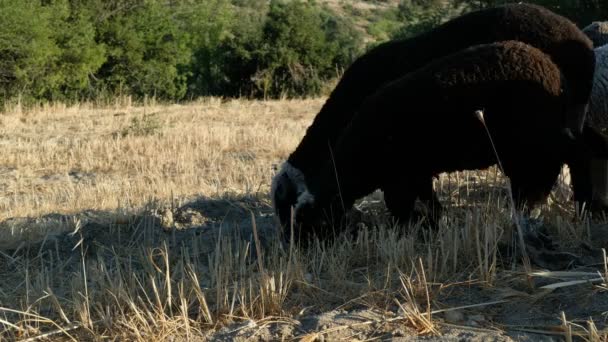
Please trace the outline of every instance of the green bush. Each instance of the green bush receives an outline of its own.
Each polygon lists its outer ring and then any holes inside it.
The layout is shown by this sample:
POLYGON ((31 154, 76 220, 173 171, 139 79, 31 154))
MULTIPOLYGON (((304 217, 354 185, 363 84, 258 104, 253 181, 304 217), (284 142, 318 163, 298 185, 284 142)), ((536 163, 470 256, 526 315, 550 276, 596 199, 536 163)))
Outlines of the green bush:
POLYGON ((61 51, 52 38, 51 22, 52 12, 37 1, 17 0, 0 0, 0 52, 0 82, 1 102, 15 96, 28 96, 41 97, 47 89, 48 83, 52 83, 52 72, 50 72, 54 60, 56 60, 61 51))
POLYGON ((377 43, 388 40, 403 24, 403 20, 399 16, 398 10, 394 6, 387 9, 374 9, 367 12, 366 18, 370 23, 367 29, 367 33, 372 36, 375 42, 377 43))
POLYGON ((187 35, 179 27, 171 11, 159 1, 125 1, 121 2, 103 2, 100 12, 108 14, 98 19, 97 26, 98 41, 106 47, 107 59, 95 75, 100 81, 99 87, 113 94, 129 94, 138 97, 151 96, 163 99, 180 99, 186 94, 187 70, 181 67, 190 63, 191 53, 187 44, 187 35))
POLYGON ((361 51, 362 39, 351 20, 340 17, 311 1, 216 0, 0 0, 0 105, 13 98, 32 101, 97 99, 116 96, 133 96, 136 100, 148 97, 172 101, 209 95, 270 97, 318 95, 325 84, 356 58, 361 51))
POLYGON ((284 2, 277 0, 272 0, 267 19, 262 31, 262 40, 258 55, 259 61, 258 70, 254 76, 254 82, 260 92, 265 96, 277 97, 281 95, 294 96, 312 94, 318 94, 321 90, 323 78, 332 67, 332 58, 336 53, 336 47, 328 42, 325 33, 322 28, 322 19, 318 9, 305 2, 296 1, 284 2))
POLYGON ((222 95, 264 98, 313 96, 321 94, 324 89, 324 85, 357 57, 362 49, 362 35, 354 30, 352 22, 337 16, 329 10, 318 6, 311 2, 295 1, 278 1, 274 0, 267 4, 258 0, 256 7, 239 7, 235 16, 241 19, 232 27, 230 37, 221 43, 218 50, 223 67, 222 72, 223 79, 219 80, 218 85, 213 91, 222 95))
MULTIPOLYGON (((153 97, 159 100, 173 101, 210 95, 232 97, 299 97, 326 94, 340 75, 363 51, 362 23, 367 22, 367 49, 384 40, 405 38, 425 31, 453 17, 471 10, 514 1, 494 0, 402 0, 398 6, 367 9, 342 2, 342 12, 338 14, 312 0, 8 0, 0 0, 0 107, 18 98, 22 102, 56 100, 66 101, 93 100, 119 95, 132 96, 137 100, 153 97)), ((573 20, 582 28, 593 21, 608 19, 608 0, 531 0, 573 20)), ((389 2, 381 0, 369 0, 376 3, 389 2)))
POLYGON ((69 1, 63 0, 54 3, 51 19, 54 28, 50 34, 58 49, 50 67, 52 75, 45 82, 45 99, 77 100, 86 97, 90 97, 95 95, 92 82, 92 76, 106 60, 105 48, 95 41, 96 31, 91 16, 91 12, 85 7, 79 7, 75 4, 70 6, 69 1))
POLYGON ((192 54, 190 61, 186 67, 187 73, 187 96, 194 97, 211 94, 222 94, 226 85, 226 68, 223 53, 221 46, 230 36, 234 26, 242 20, 250 20, 246 17, 239 16, 237 22, 234 9, 227 0, 200 0, 182 6, 178 17, 182 30, 188 34, 188 47, 192 54))
POLYGON ((455 2, 447 2, 440 0, 403 0, 399 3, 398 10, 398 16, 403 25, 391 35, 391 39, 401 39, 406 38, 420 34, 464 12, 467 8, 460 6, 455 2))

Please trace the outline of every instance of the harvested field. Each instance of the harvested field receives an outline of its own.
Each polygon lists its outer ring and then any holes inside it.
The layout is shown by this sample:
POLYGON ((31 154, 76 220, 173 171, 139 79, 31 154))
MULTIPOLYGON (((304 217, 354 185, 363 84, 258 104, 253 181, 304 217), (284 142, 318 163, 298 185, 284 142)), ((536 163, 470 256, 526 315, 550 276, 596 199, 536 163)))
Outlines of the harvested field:
POLYGON ((551 199, 532 225, 550 235, 557 246, 547 265, 527 265, 521 262, 507 195, 508 181, 495 169, 441 175, 435 185, 448 212, 439 232, 431 233, 418 225, 406 230, 393 224, 386 214, 381 193, 374 193, 357 203, 364 214, 357 237, 342 235, 333 243, 316 242, 309 250, 279 243, 279 234, 268 196, 273 170, 295 147, 325 99, 264 101, 209 99, 184 104, 132 106, 127 98, 104 107, 86 104, 70 107, 56 105, 27 110, 16 108, 0 115, 0 309, 0 340, 14 341, 75 340, 303 341, 366 340, 398 341, 431 340, 500 341, 608 341, 608 261, 600 249, 608 247, 608 223, 578 215, 570 201, 551 199), (579 265, 566 264, 565 252, 578 256, 579 265))

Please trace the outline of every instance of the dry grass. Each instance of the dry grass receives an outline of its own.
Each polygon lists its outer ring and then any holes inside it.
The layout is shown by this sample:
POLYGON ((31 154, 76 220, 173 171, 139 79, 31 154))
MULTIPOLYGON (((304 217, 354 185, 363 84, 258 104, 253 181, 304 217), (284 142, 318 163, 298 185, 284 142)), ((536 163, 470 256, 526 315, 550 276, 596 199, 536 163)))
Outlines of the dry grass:
MULTIPOLYGON (((519 330, 594 341, 607 340, 604 320, 608 314, 606 258, 581 270, 558 273, 526 271, 517 260, 505 256, 515 245, 504 180, 496 170, 445 175, 435 184, 449 207, 440 231, 431 234, 418 226, 405 233, 388 220, 375 194, 360 204, 368 209, 367 226, 357 237, 341 236, 332 244, 317 242, 307 251, 277 243, 267 194, 274 164, 281 162, 297 144, 325 99, 257 102, 207 99, 190 104, 131 106, 127 100, 102 108, 84 104, 68 108, 58 105, 27 111, 16 109, 0 115, 0 141, 3 153, 0 171, 0 339, 13 340, 193 340, 215 338, 246 340, 368 339, 392 336, 458 334, 459 330, 507 338, 519 330), (540 322, 522 317, 535 308, 547 314, 540 322), (585 311, 567 303, 591 300, 594 304, 585 311), (565 303, 555 306, 556 297, 565 303)), ((572 217, 572 211, 554 203, 543 212, 546 225, 563 247, 574 251, 580 242, 603 243, 591 234, 606 229, 572 217)))
POLYGON ((299 140, 312 115, 322 104, 321 100, 302 101, 254 102, 233 101, 224 103, 217 99, 210 99, 199 103, 182 106, 117 107, 101 109, 84 106, 68 108, 57 106, 28 113, 7 113, 1 116, 0 130, 3 155, 0 185, 3 191, 0 201, 0 219, 17 216, 36 215, 52 212, 73 212, 85 209, 114 209, 118 207, 138 206, 153 197, 167 199, 172 196, 217 195, 227 192, 247 193, 265 189, 271 176, 271 166, 288 153, 299 140))
MULTIPOLYGON (((200 195, 221 196, 227 193, 247 193, 266 192, 272 172, 272 166, 288 153, 299 140, 312 115, 322 104, 321 100, 302 101, 254 102, 232 101, 224 104, 218 99, 210 99, 185 106, 178 105, 137 107, 119 104, 112 108, 92 108, 86 105, 68 108, 58 105, 25 113, 17 111, 0 116, 0 141, 3 157, 0 166, 0 221, 11 217, 36 216, 52 213, 75 213, 90 209, 106 211, 136 208, 155 199, 167 201, 200 195)), ((3 232, 0 240, 8 241, 3 232)))

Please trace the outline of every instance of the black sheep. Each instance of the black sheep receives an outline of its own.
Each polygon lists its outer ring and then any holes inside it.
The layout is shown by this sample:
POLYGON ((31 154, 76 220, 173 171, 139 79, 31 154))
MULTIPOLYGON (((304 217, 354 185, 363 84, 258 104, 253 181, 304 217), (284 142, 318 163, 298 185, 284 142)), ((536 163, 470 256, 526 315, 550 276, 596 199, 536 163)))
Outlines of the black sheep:
MULTIPOLYGON (((282 225, 287 225, 290 220, 290 211, 299 196, 307 189, 304 179, 314 172, 319 165, 331 159, 331 151, 338 137, 364 99, 384 84, 422 66, 431 60, 473 45, 505 40, 519 40, 545 51, 561 69, 572 86, 573 107, 577 114, 569 116, 574 120, 568 125, 576 131, 580 126, 592 86, 595 61, 592 42, 568 19, 537 5, 525 4, 509 4, 472 12, 449 21, 424 34, 405 40, 389 41, 378 46, 359 58, 349 67, 308 129, 302 140, 273 179, 271 187, 271 200, 282 225)), ((429 191, 422 191, 426 201, 432 201, 436 197, 429 191)), ((577 170, 571 167, 574 181, 577 170)), ((430 186, 431 179, 425 185, 430 186)))
POLYGON ((471 169, 483 169, 497 163, 494 146, 504 172, 510 179, 514 200, 519 209, 524 205, 532 206, 545 198, 554 184, 564 160, 562 151, 571 148, 573 139, 565 130, 571 121, 573 99, 568 96, 571 86, 551 58, 535 47, 516 41, 508 41, 474 46, 432 61, 423 67, 381 87, 364 101, 336 143, 331 161, 327 161, 306 177, 307 190, 299 196, 295 211, 296 225, 303 233, 314 232, 323 235, 326 225, 319 223, 326 220, 331 228, 339 223, 345 209, 351 207, 355 200, 379 188, 384 189, 387 205, 394 216, 404 220, 408 218, 420 189, 434 174, 471 169), (483 117, 475 114, 479 111, 483 112, 483 117))

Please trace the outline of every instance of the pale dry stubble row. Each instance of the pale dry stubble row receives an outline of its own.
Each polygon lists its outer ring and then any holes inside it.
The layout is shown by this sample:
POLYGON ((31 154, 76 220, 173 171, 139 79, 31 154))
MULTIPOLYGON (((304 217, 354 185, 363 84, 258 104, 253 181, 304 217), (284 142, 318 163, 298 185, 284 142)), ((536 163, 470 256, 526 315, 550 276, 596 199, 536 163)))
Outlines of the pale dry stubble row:
POLYGON ((0 147, 3 151, 0 166, 0 221, 15 217, 34 217, 52 213, 73 214, 87 210, 113 211, 137 208, 154 198, 162 201, 199 196, 220 196, 226 193, 247 193, 268 192, 274 165, 280 162, 293 150, 323 103, 324 99, 267 101, 263 102, 241 100, 223 101, 214 97, 182 105, 152 105, 142 106, 118 105, 101 108, 85 105, 69 107, 58 105, 27 111, 13 110, 0 115, 0 147))

